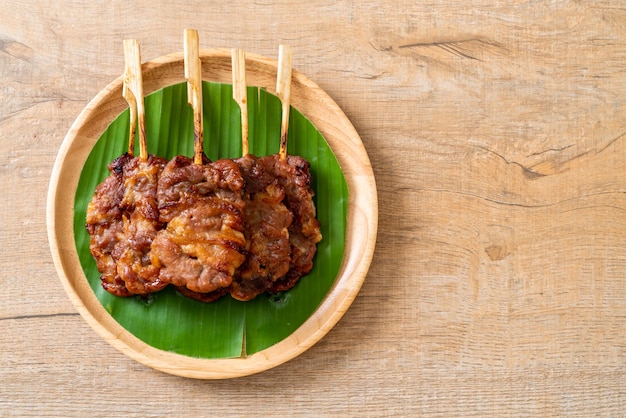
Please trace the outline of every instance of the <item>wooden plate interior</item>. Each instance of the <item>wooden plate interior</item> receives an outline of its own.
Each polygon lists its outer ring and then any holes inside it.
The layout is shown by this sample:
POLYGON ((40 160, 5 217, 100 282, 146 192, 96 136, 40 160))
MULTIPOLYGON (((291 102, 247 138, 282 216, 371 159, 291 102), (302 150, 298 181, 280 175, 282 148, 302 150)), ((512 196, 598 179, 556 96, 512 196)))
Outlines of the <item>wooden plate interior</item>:
MULTIPOLYGON (((79 312, 92 328, 114 347, 140 363, 171 374, 193 378, 216 379, 237 377, 260 372, 284 363, 302 353, 322 338, 344 314, 356 296, 367 273, 373 253, 376 239, 378 210, 375 180, 368 156, 356 131, 343 112, 327 94, 302 74, 294 70, 291 90, 293 106, 309 119, 325 138, 335 154, 344 174, 349 190, 349 196, 344 259, 335 283, 320 306, 307 321, 286 339, 262 351, 243 358, 221 359, 198 359, 157 349, 141 341, 117 323, 103 307, 90 288, 79 261, 74 241, 73 226, 74 196, 82 168, 92 148, 106 128, 128 106, 122 97, 122 77, 118 78, 101 91, 86 107, 74 123, 63 142, 53 169, 48 197, 47 220, 49 240, 54 263, 66 291, 79 312)), ((168 55, 143 64, 144 91, 146 95, 164 87, 185 81, 184 77, 182 53, 168 55)), ((252 54, 246 54, 247 84, 262 87, 275 94, 277 64, 275 60, 252 54)), ((203 80, 227 83, 232 82, 230 50, 213 49, 201 51, 203 80)))

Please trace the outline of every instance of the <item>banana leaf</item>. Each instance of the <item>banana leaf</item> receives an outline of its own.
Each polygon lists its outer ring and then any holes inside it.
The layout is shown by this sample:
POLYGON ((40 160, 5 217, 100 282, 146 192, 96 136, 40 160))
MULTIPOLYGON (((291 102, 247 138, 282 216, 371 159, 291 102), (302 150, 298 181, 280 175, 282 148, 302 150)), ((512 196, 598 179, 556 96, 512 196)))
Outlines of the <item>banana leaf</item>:
MULTIPOLYGON (((185 298, 170 287, 146 297, 117 298, 102 289, 96 265, 89 251, 89 237, 84 226, 87 206, 97 185, 108 175, 107 164, 126 151, 129 127, 129 110, 124 111, 109 125, 92 150, 82 170, 75 197, 74 220, 74 234, 78 255, 87 280, 101 304, 119 324, 145 343, 159 349, 198 358, 231 358, 249 355, 263 350, 283 340, 304 323, 320 304, 332 286, 341 264, 344 251, 348 197, 347 184, 334 154, 321 134, 300 112, 292 107, 290 114, 288 153, 302 156, 310 162, 316 203, 323 239, 318 245, 313 270, 289 291, 276 294, 263 294, 248 302, 237 301, 228 296, 208 304, 185 298)), ((147 139, 149 152, 169 159, 177 155, 193 156, 193 114, 187 103, 186 83, 182 83, 158 90, 145 98, 147 139)), ((203 97, 205 136, 205 152, 210 159, 241 157, 241 138, 240 109, 232 98, 232 86, 228 84, 203 82, 203 97)), ((247 87, 248 100, 250 152, 258 156, 276 154, 279 148, 281 106, 277 97, 258 87, 247 87)))

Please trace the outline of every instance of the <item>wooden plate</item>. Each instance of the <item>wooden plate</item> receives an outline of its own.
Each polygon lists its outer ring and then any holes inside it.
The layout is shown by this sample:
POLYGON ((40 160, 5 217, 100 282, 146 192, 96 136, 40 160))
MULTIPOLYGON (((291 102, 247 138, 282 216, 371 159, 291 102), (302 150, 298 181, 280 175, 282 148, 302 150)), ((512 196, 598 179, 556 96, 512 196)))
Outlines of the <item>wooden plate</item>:
MULTIPOLYGON (((193 378, 214 379, 238 377, 263 371, 288 361, 305 351, 322 338, 340 319, 354 300, 367 273, 372 257, 376 240, 378 212, 375 180, 368 156, 356 131, 341 109, 325 92, 303 75, 294 70, 291 89, 291 104, 307 117, 326 139, 335 154, 344 174, 349 190, 348 212, 344 258, 338 275, 330 291, 319 307, 304 324, 284 340, 262 351, 243 358, 221 359, 199 359, 157 349, 141 341, 117 323, 99 302, 89 285, 79 261, 74 239, 73 226, 74 197, 82 168, 92 148, 106 128, 128 106, 122 97, 122 76, 112 82, 95 97, 80 114, 63 141, 52 172, 47 205, 47 229, 54 263, 63 285, 75 307, 91 327, 115 348, 142 364, 171 374, 193 378)), ((142 65, 145 95, 167 86, 184 82, 183 53, 169 54, 142 65)), ((203 80, 230 83, 232 78, 230 50, 222 49, 201 50, 203 80)), ((275 60, 246 53, 248 84, 262 87, 275 94, 277 64, 275 60)))

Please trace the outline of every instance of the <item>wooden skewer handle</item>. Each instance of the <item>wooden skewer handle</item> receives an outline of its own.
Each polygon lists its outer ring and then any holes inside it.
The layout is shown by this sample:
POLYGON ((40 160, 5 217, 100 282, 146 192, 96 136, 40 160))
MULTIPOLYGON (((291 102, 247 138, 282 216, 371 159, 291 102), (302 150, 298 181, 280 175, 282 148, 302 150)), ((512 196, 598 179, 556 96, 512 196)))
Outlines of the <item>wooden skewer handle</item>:
POLYGON ((128 87, 128 79, 129 75, 126 69, 124 76, 123 90, 122 95, 128 104, 129 105, 130 119, 129 128, 128 155, 134 156, 134 146, 136 133, 137 115, 137 106, 136 101, 134 96, 128 87))
MULTIPOLYGON (((131 109, 131 133, 133 129, 133 105, 136 105, 136 118, 138 125, 140 144, 140 158, 144 161, 148 159, 145 126, 145 112, 143 98, 143 82, 142 77, 140 48, 136 39, 127 39, 122 43, 124 44, 125 66, 125 76, 126 88, 123 93, 128 95, 129 90, 133 97, 129 102, 131 109)), ((134 139, 134 132, 131 134, 134 139)))
POLYGON ((280 99, 282 106, 281 133, 279 154, 281 159, 285 160, 287 156, 287 145, 290 103, 290 94, 292 74, 292 62, 293 60, 291 47, 287 45, 279 45, 279 51, 278 64, 277 85, 276 89, 278 98, 280 99))
POLYGON ((245 54, 243 50, 236 48, 231 49, 232 59, 232 68, 233 90, 233 98, 240 108, 241 112, 242 144, 242 156, 249 154, 248 127, 247 94, 247 90, 245 71, 245 54))
POLYGON ((188 103, 192 106, 194 115, 194 164, 202 164, 203 156, 204 126, 203 125, 202 86, 201 61, 199 57, 199 40, 198 31, 191 29, 185 29, 184 34, 184 57, 185 77, 188 83, 188 103))

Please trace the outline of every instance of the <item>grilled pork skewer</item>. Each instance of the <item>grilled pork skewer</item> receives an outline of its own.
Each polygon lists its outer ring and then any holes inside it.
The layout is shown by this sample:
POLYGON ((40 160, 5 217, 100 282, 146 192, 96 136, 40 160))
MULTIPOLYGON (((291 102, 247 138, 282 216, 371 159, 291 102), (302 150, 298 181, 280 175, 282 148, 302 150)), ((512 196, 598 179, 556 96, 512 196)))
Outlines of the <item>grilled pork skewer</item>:
MULTIPOLYGON (((308 162, 300 157, 287 155, 287 141, 289 114, 292 53, 289 47, 281 45, 279 53, 279 67, 277 79, 277 92, 282 104, 283 111, 281 123, 280 150, 278 154, 258 158, 248 153, 247 134, 247 112, 245 96, 245 58, 243 52, 234 48, 232 52, 233 84, 233 97, 242 109, 242 158, 235 160, 241 171, 245 184, 243 195, 245 203, 244 210, 245 260, 239 268, 228 290, 234 299, 247 301, 268 290, 273 292, 284 291, 293 287, 300 278, 311 270, 317 242, 321 240, 319 224, 315 218, 315 207, 312 200, 311 179, 308 162)), ((213 293, 187 295, 205 301, 214 301, 218 296, 213 293)))
POLYGON ((266 291, 274 281, 286 274, 289 269, 290 255, 288 228, 292 221, 292 216, 283 203, 285 193, 272 172, 274 156, 258 158, 248 152, 248 127, 245 74, 245 56, 242 50, 232 49, 233 93, 235 101, 241 106, 242 144, 242 158, 235 160, 240 168, 245 182, 244 197, 246 204, 244 211, 245 217, 246 259, 239 269, 230 289, 231 296, 239 300, 249 300, 266 291))
POLYGON ((273 174, 285 191, 284 204, 294 217, 288 229, 291 252, 291 259, 289 271, 282 277, 274 282, 268 290, 272 292, 284 291, 292 288, 301 277, 310 272, 313 266, 313 258, 317 250, 316 245, 322 238, 319 222, 316 218, 316 210, 313 200, 314 193, 311 188, 312 179, 310 171, 310 163, 300 156, 288 155, 287 150, 291 84, 292 72, 292 51, 290 46, 280 44, 279 51, 277 82, 277 94, 281 102, 282 108, 281 133, 279 154, 275 160, 273 174))
POLYGON ((113 252, 123 231, 122 211, 120 207, 124 194, 123 167, 133 158, 137 116, 137 109, 135 99, 129 88, 130 71, 128 59, 126 61, 122 94, 129 105, 130 110, 130 122, 129 139, 127 152, 110 163, 107 167, 110 173, 96 188, 94 194, 87 208, 86 227, 90 236, 90 251, 96 262, 96 266, 100 274, 101 283, 104 289, 118 296, 127 296, 131 294, 126 287, 124 282, 117 273, 117 259, 113 257, 113 252))
POLYGON ((185 72, 188 82, 189 102, 194 110, 194 160, 184 156, 174 157, 165 167, 159 181, 158 198, 161 223, 167 223, 166 228, 160 231, 152 246, 157 264, 161 267, 160 279, 176 286, 179 291, 189 297, 208 301, 225 294, 232 281, 236 270, 244 261, 243 251, 245 247, 242 191, 244 183, 238 166, 231 160, 208 161, 203 152, 202 93, 201 66, 198 49, 198 35, 196 31, 185 30, 185 72))
POLYGON ((124 40, 125 64, 123 95, 129 104, 131 119, 128 152, 114 160, 109 166, 110 175, 97 187, 93 198, 88 207, 86 227, 90 235, 90 249, 101 275, 101 282, 104 289, 118 296, 129 296, 135 294, 146 294, 163 289, 167 284, 159 280, 159 268, 152 264, 150 250, 151 244, 162 224, 158 221, 158 210, 156 196, 158 176, 166 162, 165 160, 148 154, 146 144, 140 50, 136 40, 124 40), (134 142, 137 123, 140 137, 140 157, 134 157, 134 142))
POLYGON ((124 41, 126 63, 123 94, 129 105, 131 118, 128 152, 109 164, 110 175, 98 187, 88 208, 86 226, 90 234, 90 248, 100 271, 102 285, 108 291, 119 296, 150 293, 160 290, 170 283, 186 296, 206 302, 212 301, 228 293, 238 300, 249 300, 267 290, 275 292, 291 289, 300 277, 310 271, 317 244, 321 238, 312 198, 309 163, 300 157, 287 155, 287 141, 291 71, 291 50, 283 45, 280 49, 277 91, 283 108, 279 154, 258 158, 249 154, 244 53, 238 49, 233 51, 233 96, 241 108, 243 156, 239 159, 209 162, 203 151, 202 86, 197 32, 187 30, 185 34, 185 74, 188 81, 188 100, 194 111, 194 159, 179 156, 168 162, 147 152, 139 46, 135 40, 124 41), (140 157, 135 157, 135 132, 139 132, 140 157))
MULTIPOLYGON (((312 198, 310 164, 301 157, 287 155, 287 146, 292 66, 292 54, 290 46, 281 45, 279 51, 279 61, 277 79, 277 95, 281 101, 282 109, 280 144, 278 154, 258 158, 245 152, 236 162, 240 166, 245 183, 244 196, 246 202, 245 211, 246 260, 240 268, 231 286, 230 295, 239 300, 249 300, 268 290, 272 292, 284 291, 293 287, 300 278, 311 270, 317 242, 321 240, 319 224, 315 218, 316 213, 312 198)), ((240 93, 245 87, 243 52, 233 50, 233 88, 235 100, 241 105, 240 93)), ((243 143, 246 139, 247 113, 242 112, 242 150, 246 149, 243 143)))

